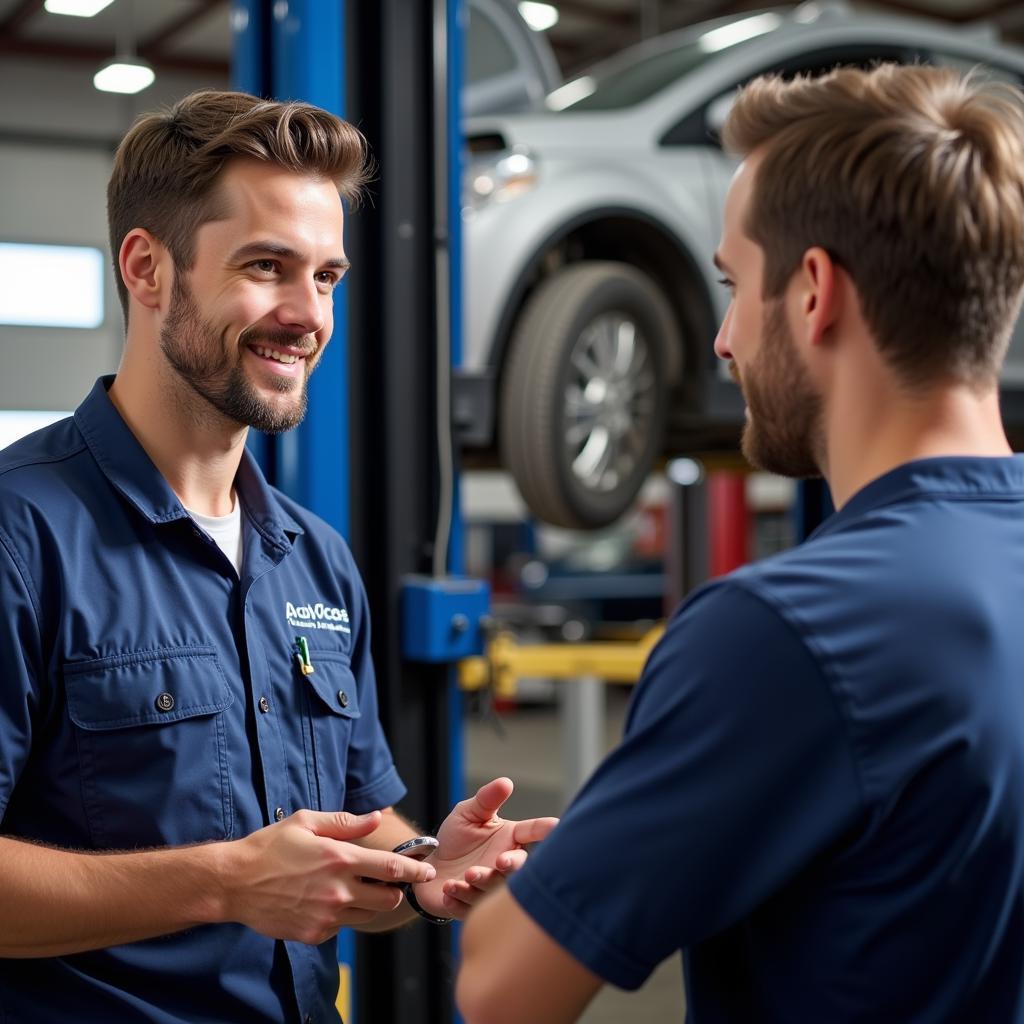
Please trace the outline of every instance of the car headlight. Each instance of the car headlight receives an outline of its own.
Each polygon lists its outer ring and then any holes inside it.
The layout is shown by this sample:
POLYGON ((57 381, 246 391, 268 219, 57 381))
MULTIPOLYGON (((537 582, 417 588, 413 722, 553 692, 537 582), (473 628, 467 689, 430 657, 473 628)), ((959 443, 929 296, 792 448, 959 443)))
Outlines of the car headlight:
POLYGON ((538 180, 537 162, 527 151, 518 150, 510 153, 490 154, 485 158, 477 158, 471 161, 466 171, 465 205, 472 209, 479 209, 492 203, 509 201, 534 187, 538 180))

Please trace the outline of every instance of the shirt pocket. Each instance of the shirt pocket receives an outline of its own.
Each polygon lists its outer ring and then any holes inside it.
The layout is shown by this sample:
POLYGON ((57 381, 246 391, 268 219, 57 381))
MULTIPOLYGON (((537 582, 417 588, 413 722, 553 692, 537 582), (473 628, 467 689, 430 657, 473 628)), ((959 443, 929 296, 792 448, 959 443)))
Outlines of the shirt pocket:
POLYGON ((122 653, 116 656, 66 664, 63 669, 69 715, 76 728, 83 802, 93 842, 98 850, 173 845, 230 838, 233 833, 233 805, 228 768, 225 711, 235 702, 213 647, 198 646, 122 653))
POLYGON ((306 693, 312 743, 312 770, 311 789, 318 810, 338 810, 344 807, 348 758, 356 721, 361 717, 356 680, 347 656, 339 652, 310 650, 314 671, 301 677, 307 684, 306 693))

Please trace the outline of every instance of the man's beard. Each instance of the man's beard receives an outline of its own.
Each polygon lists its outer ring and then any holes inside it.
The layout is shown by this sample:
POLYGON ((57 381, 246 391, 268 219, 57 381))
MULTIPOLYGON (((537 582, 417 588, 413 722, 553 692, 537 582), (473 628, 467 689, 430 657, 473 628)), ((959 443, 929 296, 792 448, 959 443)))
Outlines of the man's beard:
POLYGON ((229 356, 215 328, 202 318, 194 297, 178 273, 175 277, 168 314, 160 335, 161 348, 169 364, 192 390, 222 415, 235 422, 271 434, 287 431, 302 421, 308 406, 308 377, 313 365, 309 356, 305 362, 306 373, 302 380, 271 376, 272 386, 282 393, 297 392, 294 401, 284 406, 278 406, 263 399, 245 374, 242 364, 244 350, 250 342, 259 341, 293 346, 303 341, 291 333, 249 328, 241 333, 234 363, 229 365, 229 356))
POLYGON ((783 301, 778 300, 767 303, 762 322, 762 341, 758 352, 741 376, 733 363, 730 370, 744 392, 749 412, 742 438, 742 453, 755 468, 793 478, 811 478, 820 476, 823 448, 822 402, 814 387, 807 370, 800 360, 786 319, 783 301))

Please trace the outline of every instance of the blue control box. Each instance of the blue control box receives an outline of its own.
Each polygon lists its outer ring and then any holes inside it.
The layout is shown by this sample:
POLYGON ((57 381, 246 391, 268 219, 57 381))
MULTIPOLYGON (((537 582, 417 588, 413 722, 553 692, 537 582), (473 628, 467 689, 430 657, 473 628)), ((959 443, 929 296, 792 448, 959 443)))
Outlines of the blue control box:
POLYGON ((454 576, 437 578, 420 575, 407 575, 402 580, 401 613, 402 656, 409 660, 438 663, 451 662, 483 653, 485 641, 483 621, 490 615, 490 585, 483 580, 454 576))

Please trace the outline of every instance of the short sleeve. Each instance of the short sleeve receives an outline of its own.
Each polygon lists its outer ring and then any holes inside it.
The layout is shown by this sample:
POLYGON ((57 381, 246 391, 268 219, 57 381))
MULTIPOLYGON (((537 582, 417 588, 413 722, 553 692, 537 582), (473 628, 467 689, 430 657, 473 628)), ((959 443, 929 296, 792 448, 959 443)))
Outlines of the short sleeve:
POLYGON ((399 776, 379 719, 375 672, 371 654, 371 635, 368 603, 361 580, 350 557, 353 586, 353 640, 351 666, 359 696, 360 718, 355 718, 346 767, 346 786, 345 809, 353 813, 364 813, 397 803, 407 791, 399 776))
POLYGON ((3 596, 3 611, 0 617, 0 825, 31 748, 34 719, 38 711, 41 674, 40 607, 26 568, 6 534, 0 529, 0 592, 3 596))
POLYGON ((529 915, 576 959, 613 985, 637 988, 663 958, 732 926, 803 869, 851 824, 861 805, 860 788, 841 713, 826 679, 799 634, 772 606, 734 582, 708 586, 679 610, 650 658, 633 699, 623 741, 587 783, 559 825, 510 884, 513 895, 529 915))

